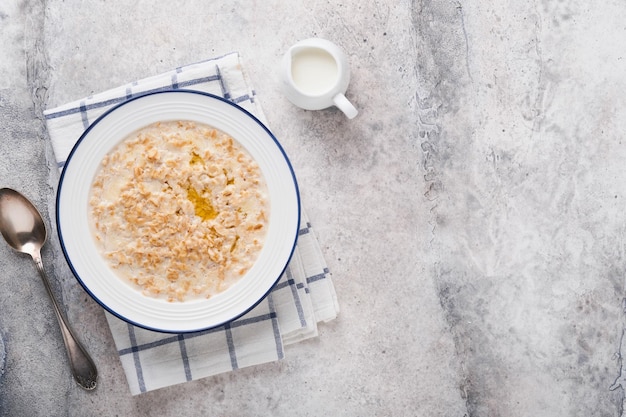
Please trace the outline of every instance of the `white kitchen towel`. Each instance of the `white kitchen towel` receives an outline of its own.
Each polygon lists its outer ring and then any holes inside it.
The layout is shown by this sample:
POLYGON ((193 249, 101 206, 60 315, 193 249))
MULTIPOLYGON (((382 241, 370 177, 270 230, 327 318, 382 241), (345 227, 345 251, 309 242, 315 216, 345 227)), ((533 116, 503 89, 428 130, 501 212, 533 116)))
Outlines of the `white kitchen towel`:
MULTIPOLYGON (((297 245, 290 263, 268 296, 246 315, 226 325, 201 332, 182 334, 170 334, 151 331, 128 324, 107 312, 106 317, 129 384, 130 390, 133 395, 168 386, 283 358, 285 346, 317 335, 317 322, 335 319, 339 309, 333 283, 311 224, 303 209, 297 245)), ((242 67, 239 54, 234 52, 223 56, 181 67, 169 72, 147 78, 45 111, 44 116, 59 169, 63 169, 66 160, 76 142, 91 123, 108 110, 130 98, 150 92, 175 89, 188 89, 210 93, 228 99, 245 109, 265 123, 265 118, 242 67)))

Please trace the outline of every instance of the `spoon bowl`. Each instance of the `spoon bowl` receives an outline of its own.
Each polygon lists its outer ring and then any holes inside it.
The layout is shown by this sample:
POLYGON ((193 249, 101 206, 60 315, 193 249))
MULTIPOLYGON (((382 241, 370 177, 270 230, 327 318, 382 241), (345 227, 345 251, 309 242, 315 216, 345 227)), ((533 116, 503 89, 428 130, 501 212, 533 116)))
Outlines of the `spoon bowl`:
POLYGON ((47 239, 47 230, 41 214, 29 200, 17 191, 4 187, 0 192, 0 232, 9 245, 17 251, 30 255, 33 259, 54 307, 55 314, 59 323, 70 364, 73 376, 79 386, 87 390, 94 390, 97 384, 97 371, 92 359, 78 341, 74 335, 59 307, 54 296, 48 279, 44 269, 40 252, 47 239))
POLYGON ((47 238, 47 230, 39 212, 33 205, 20 194, 7 188, 0 190, 0 230, 4 238, 11 247, 20 252, 31 254, 38 252, 44 244, 47 238))

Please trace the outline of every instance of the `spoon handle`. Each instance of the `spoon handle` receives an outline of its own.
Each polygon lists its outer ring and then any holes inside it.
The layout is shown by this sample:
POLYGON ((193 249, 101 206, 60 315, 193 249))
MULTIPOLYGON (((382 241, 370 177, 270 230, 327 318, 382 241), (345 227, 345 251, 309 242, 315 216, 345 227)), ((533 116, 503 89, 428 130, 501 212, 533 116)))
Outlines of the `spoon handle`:
POLYGON ((78 385, 86 390, 92 390, 96 388, 97 382, 97 369, 92 359, 76 338, 73 333, 61 311, 53 294, 49 280, 44 269, 42 260, 40 254, 36 254, 32 256, 38 271, 42 279, 47 292, 51 299, 58 322, 60 327, 73 375, 78 385))

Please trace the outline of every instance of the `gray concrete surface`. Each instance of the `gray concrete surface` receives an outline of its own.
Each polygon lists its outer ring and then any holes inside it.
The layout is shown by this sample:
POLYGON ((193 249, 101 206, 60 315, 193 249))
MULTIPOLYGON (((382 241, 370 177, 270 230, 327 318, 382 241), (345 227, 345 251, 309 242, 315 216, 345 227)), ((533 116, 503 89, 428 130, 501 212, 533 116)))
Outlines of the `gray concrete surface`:
POLYGON ((626 323, 624 312, 626 161, 625 4, 615 0, 596 5, 583 1, 539 0, 468 2, 442 0, 390 1, 196 1, 146 2, 54 0, 0 2, 0 186, 17 188, 33 200, 54 228, 54 203, 58 176, 41 111, 120 84, 235 50, 240 52, 272 129, 288 153, 299 180, 303 202, 314 224, 334 278, 342 312, 337 320, 322 326, 319 338, 289 347, 284 360, 131 397, 102 310, 73 279, 53 233, 43 258, 72 324, 96 360, 101 374, 97 392, 85 393, 71 381, 58 328, 44 290, 29 259, 0 244, 0 416, 320 416, 624 416, 621 337, 626 323), (353 67, 349 95, 361 113, 351 122, 336 110, 313 112, 296 109, 280 93, 277 67, 283 53, 293 42, 312 36, 328 37, 347 51, 353 67))

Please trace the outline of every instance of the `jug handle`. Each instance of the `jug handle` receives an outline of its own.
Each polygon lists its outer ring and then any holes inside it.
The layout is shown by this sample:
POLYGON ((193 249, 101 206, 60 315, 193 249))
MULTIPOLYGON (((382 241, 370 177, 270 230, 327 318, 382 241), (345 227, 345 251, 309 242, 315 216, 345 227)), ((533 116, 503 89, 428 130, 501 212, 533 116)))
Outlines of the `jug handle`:
POLYGON ((347 98, 343 94, 339 93, 339 94, 335 95, 333 99, 334 105, 342 111, 349 119, 353 119, 358 113, 358 111, 347 98))

